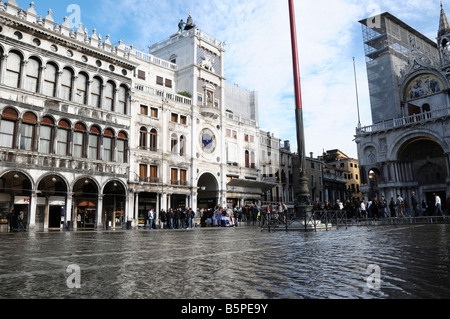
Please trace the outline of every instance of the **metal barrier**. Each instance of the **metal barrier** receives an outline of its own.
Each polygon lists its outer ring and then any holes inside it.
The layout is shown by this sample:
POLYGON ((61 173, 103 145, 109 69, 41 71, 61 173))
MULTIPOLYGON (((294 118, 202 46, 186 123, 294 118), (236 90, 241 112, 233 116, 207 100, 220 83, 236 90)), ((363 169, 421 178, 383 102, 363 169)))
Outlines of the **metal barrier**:
POLYGON ((261 230, 268 230, 269 232, 273 230, 283 230, 287 231, 291 230, 306 231, 328 230, 335 229, 341 226, 348 227, 347 211, 343 210, 335 210, 331 211, 314 211, 300 218, 295 212, 287 212, 280 213, 276 212, 266 213, 261 213, 260 226, 261 224, 261 230))

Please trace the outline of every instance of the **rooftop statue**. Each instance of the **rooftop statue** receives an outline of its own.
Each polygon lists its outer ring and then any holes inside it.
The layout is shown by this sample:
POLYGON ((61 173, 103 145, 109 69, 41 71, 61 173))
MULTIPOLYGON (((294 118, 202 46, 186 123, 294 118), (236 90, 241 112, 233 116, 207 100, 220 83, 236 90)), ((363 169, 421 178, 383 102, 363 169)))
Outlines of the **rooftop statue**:
POLYGON ((181 33, 183 29, 183 27, 187 24, 181 19, 178 25, 178 32, 181 33))

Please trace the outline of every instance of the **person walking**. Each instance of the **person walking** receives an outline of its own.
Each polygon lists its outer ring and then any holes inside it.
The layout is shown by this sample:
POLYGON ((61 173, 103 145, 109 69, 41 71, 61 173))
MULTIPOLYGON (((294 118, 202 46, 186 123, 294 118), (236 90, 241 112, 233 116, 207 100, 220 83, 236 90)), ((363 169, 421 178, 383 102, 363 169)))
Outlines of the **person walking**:
POLYGON ((25 232, 25 229, 23 223, 24 214, 23 211, 20 211, 20 212, 17 219, 18 221, 18 231, 20 232, 22 228, 25 232))
POLYGON ((435 198, 435 211, 434 216, 437 216, 438 212, 439 212, 441 216, 445 216, 444 215, 441 208, 441 200, 439 196, 435 193, 433 195, 435 198))

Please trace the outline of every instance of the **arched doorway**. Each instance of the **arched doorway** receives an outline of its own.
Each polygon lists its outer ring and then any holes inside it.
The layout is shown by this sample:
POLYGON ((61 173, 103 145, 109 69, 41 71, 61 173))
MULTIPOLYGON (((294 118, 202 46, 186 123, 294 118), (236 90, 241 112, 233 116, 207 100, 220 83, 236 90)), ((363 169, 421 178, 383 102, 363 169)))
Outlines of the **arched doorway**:
POLYGON ((121 182, 117 181, 111 181, 106 184, 103 193, 103 212, 102 217, 104 225, 108 225, 109 222, 112 227, 121 227, 125 222, 125 198, 126 194, 125 192, 125 188, 121 182))
POLYGON ((73 191, 73 195, 75 206, 77 228, 84 229, 95 228, 97 220, 96 220, 98 200, 98 188, 96 183, 92 179, 88 178, 81 178, 74 184, 73 191))
POLYGON ((24 213, 23 222, 24 227, 27 228, 30 223, 30 205, 32 189, 32 182, 30 178, 22 172, 16 171, 4 173, 0 178, 0 219, 5 220, 5 219, 10 221, 10 230, 17 229, 17 219, 21 211, 24 213))
POLYGON ((36 223, 38 228, 60 229, 62 224, 63 224, 66 213, 66 208, 67 192, 68 190, 66 182, 59 176, 55 175, 51 175, 43 177, 38 186, 38 194, 36 212, 36 223))
POLYGON ((375 168, 371 168, 373 169, 370 169, 368 174, 369 186, 369 200, 373 199, 375 197, 379 198, 379 186, 381 179, 381 174, 379 170, 375 168))
POLYGON ((214 208, 218 204, 219 196, 219 189, 217 179, 212 174, 208 173, 204 173, 198 180, 197 185, 197 190, 198 194, 197 199, 197 208, 202 209, 214 208))
POLYGON ((419 194, 424 195, 429 207, 434 207, 434 198, 433 193, 437 193, 441 197, 443 208, 446 204, 447 189, 446 180, 448 174, 446 160, 446 156, 441 145, 435 141, 429 138, 419 138, 406 142, 398 153, 399 162, 408 164, 411 168, 411 180, 417 182, 419 194))

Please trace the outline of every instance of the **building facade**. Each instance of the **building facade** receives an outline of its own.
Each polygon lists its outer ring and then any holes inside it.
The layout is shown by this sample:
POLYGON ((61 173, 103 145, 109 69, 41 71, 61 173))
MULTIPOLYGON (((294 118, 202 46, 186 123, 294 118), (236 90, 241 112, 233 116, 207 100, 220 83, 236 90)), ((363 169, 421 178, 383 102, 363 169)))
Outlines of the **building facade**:
POLYGON ((423 200, 434 206, 433 192, 439 194, 444 204, 450 193, 449 158, 449 101, 448 90, 450 86, 449 73, 448 42, 450 38, 450 27, 442 5, 437 39, 437 43, 427 38, 409 26, 387 13, 362 21, 365 42, 371 102, 373 125, 357 128, 356 135, 361 173, 361 189, 366 197, 384 196, 388 199, 401 195, 411 205, 412 192, 416 194, 420 202, 423 200), (386 88, 378 87, 385 84, 382 78, 377 78, 377 73, 384 74, 394 80, 386 88), (378 96, 385 94, 386 99, 378 103, 378 96), (385 73, 378 72, 377 69, 383 68, 385 73), (373 20, 377 23, 367 23, 373 20))
MULTIPOLYGON (((33 2, 28 9, 21 9, 15 0, 0 3, 0 217, 3 221, 9 213, 25 212, 25 223, 29 229, 44 230, 70 224, 76 229, 110 227, 122 227, 128 221, 134 226, 144 225, 148 209, 154 208, 159 219, 159 210, 182 207, 209 208, 260 202, 267 191, 277 192, 276 183, 264 181, 262 176, 261 137, 258 121, 258 93, 245 90, 226 82, 224 75, 225 44, 197 29, 189 16, 188 25, 164 41, 151 46, 149 53, 140 51, 119 41, 119 45, 112 45, 109 36, 103 38, 94 29, 91 33, 81 25, 75 31, 70 28, 66 20, 60 24, 54 21, 51 9, 43 20, 36 11, 33 2)), ((271 154, 278 168, 272 170, 273 175, 279 172, 279 139, 271 154)))

